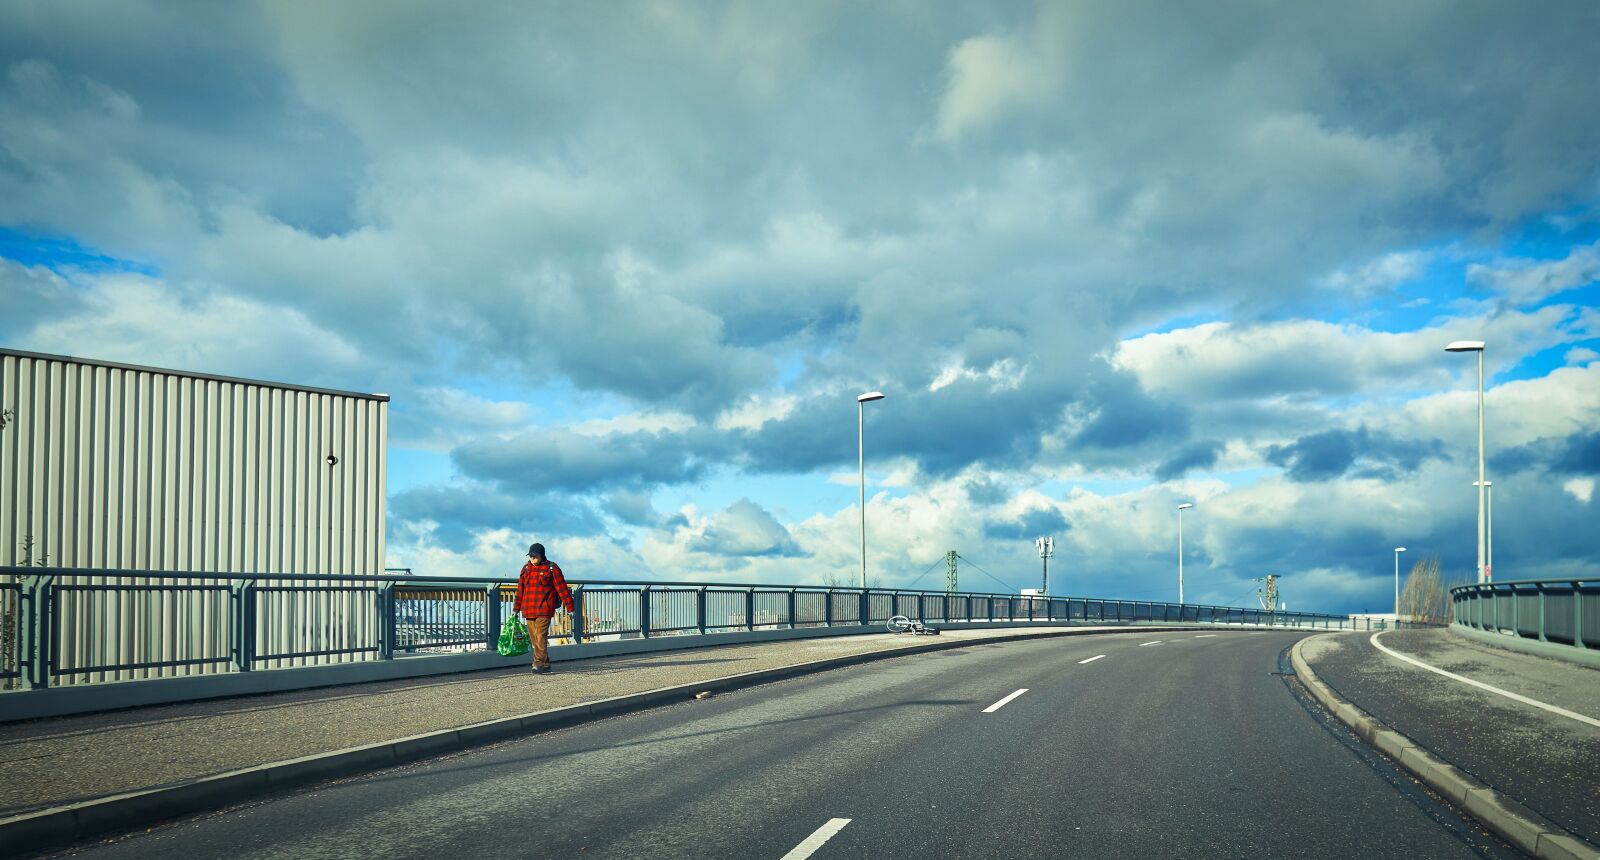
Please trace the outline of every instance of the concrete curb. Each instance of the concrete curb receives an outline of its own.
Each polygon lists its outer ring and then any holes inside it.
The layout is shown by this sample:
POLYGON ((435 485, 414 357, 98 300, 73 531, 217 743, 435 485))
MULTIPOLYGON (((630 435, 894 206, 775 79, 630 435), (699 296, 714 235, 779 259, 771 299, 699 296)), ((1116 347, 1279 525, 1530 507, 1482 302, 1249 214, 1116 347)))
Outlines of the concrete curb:
POLYGON ((158 787, 79 802, 0 819, 0 840, 9 855, 64 847, 76 841, 126 832, 160 821, 211 810, 325 780, 341 778, 524 735, 692 699, 697 693, 730 691, 782 679, 911 654, 1039 638, 1148 633, 1152 630, 1214 630, 1212 626, 1181 627, 1164 625, 1156 628, 1078 629, 1063 627, 1030 630, 979 640, 939 639, 914 646, 841 656, 663 688, 423 734, 373 744, 260 765, 158 787))
POLYGON ((1542 860, 1600 860, 1600 848, 1577 837, 1442 760, 1338 695, 1317 676, 1302 654, 1303 645, 1317 636, 1298 640, 1291 649, 1291 662, 1298 678, 1321 704, 1332 712, 1358 735, 1455 805, 1525 852, 1542 860))

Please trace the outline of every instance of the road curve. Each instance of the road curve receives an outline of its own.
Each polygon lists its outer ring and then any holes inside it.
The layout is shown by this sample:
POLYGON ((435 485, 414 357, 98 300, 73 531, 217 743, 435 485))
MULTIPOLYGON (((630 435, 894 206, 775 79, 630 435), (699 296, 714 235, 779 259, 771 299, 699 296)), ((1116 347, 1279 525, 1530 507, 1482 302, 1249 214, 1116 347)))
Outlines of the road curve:
POLYGON ((406 857, 471 856, 815 858, 856 857, 1500 857, 1517 855, 1429 797, 1319 711, 1280 673, 1282 651, 1302 634, 1229 632, 1213 636, 1156 631, 1147 636, 1083 637, 964 648, 842 669, 562 730, 321 786, 80 849, 83 857, 406 857))

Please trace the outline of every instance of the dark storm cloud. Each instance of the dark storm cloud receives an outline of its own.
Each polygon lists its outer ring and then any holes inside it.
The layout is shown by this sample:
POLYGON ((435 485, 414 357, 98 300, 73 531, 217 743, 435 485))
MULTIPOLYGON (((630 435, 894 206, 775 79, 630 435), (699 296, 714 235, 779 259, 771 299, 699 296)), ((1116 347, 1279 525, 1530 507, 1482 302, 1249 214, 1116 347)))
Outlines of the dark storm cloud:
POLYGON ((1264 455, 1269 463, 1283 467, 1291 481, 1306 482, 1330 480, 1352 472, 1357 477, 1393 478, 1403 473, 1414 472, 1426 459, 1448 459, 1438 439, 1427 442, 1401 439, 1387 433, 1369 431, 1365 426, 1355 430, 1333 429, 1304 436, 1290 444, 1269 446, 1264 455))
POLYGON ((1494 454, 1488 459, 1494 473, 1520 473, 1539 466, 1556 475, 1600 475, 1600 431, 1578 432, 1565 438, 1544 438, 1494 454))
POLYGON ((497 491, 483 485, 420 486, 392 495, 389 500, 389 527, 393 531, 430 522, 436 524, 435 537, 446 547, 459 552, 469 548, 474 533, 487 529, 509 528, 531 536, 529 542, 545 537, 587 536, 603 533, 605 525, 587 503, 570 497, 551 494, 518 495, 497 491))
POLYGON ((626 524, 654 528, 671 529, 688 526, 688 520, 681 513, 663 514, 655 509, 649 492, 621 489, 613 492, 607 496, 605 503, 606 510, 626 524))
POLYGON ((1214 465, 1224 446, 1222 442, 1215 440, 1205 440, 1193 443, 1185 447, 1172 457, 1164 461, 1155 469, 1154 476, 1159 481, 1166 481, 1181 477, 1190 470, 1208 468, 1214 465))
POLYGON ((704 432, 679 433, 667 431, 621 433, 603 436, 586 436, 566 430, 540 428, 508 439, 484 438, 456 448, 451 455, 458 468, 468 476, 522 492, 549 492, 592 493, 618 486, 633 487, 698 480, 710 466, 702 456, 699 444, 710 439, 704 432))
POLYGON ((1033 508, 1014 519, 1000 521, 992 520, 984 524, 983 536, 1003 540, 1031 540, 1042 536, 1061 537, 1072 527, 1066 518, 1056 508, 1033 508))

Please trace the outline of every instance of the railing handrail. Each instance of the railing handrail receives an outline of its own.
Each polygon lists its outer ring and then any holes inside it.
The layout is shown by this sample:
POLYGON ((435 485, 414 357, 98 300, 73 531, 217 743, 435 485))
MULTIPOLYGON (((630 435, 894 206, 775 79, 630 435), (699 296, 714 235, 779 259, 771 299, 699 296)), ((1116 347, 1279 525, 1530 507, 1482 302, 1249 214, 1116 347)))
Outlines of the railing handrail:
POLYGON ((1572 585, 1595 584, 1600 585, 1600 576, 1581 576, 1577 577, 1558 577, 1539 579, 1503 580, 1479 583, 1469 583, 1455 586, 1450 589, 1452 594, 1459 591, 1480 590, 1490 589, 1501 586, 1554 585, 1572 585))
MULTIPOLYGON (((570 584, 586 587, 645 587, 774 591, 799 591, 818 593, 905 595, 1040 601, 1051 600, 1074 600, 1104 603, 1129 603, 1189 609, 1228 610, 1307 618, 1349 618, 1346 614, 1261 609, 1257 607, 1170 602, 1146 599, 1073 595, 1025 595, 1017 593, 956 592, 888 587, 860 587, 775 583, 751 583, 650 580, 608 580, 567 577, 570 584)), ((294 573, 240 573, 89 568, 65 568, 41 566, 0 566, 0 575, 33 576, 45 574, 56 576, 113 577, 140 579, 214 580, 263 582, 303 580, 336 580, 342 582, 369 582, 405 586, 502 585, 516 582, 516 577, 455 577, 451 578, 358 574, 294 573)))

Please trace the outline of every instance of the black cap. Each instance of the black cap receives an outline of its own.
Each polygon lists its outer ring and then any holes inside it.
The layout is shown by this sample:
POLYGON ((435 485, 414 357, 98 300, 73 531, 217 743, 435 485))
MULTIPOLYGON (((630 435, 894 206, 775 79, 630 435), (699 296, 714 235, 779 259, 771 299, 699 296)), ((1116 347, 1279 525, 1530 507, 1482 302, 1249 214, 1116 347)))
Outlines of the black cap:
POLYGON ((531 557, 536 557, 541 558, 545 557, 545 549, 542 543, 534 543, 530 545, 527 554, 531 557))

